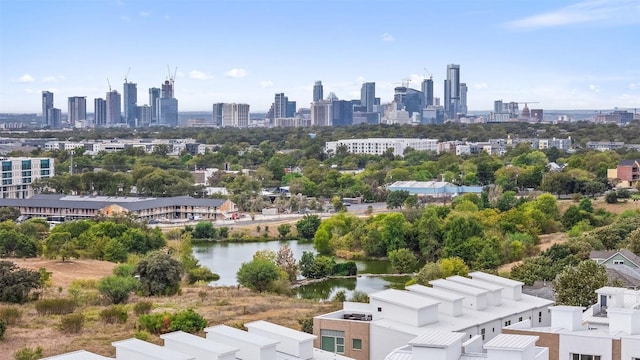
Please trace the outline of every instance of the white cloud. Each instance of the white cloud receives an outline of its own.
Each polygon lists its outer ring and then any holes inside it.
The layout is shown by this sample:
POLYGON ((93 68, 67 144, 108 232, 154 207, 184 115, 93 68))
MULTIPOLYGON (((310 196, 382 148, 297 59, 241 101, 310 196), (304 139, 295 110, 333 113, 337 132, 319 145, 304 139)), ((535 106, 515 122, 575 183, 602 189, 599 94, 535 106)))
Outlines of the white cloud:
POLYGON ((146 11, 141 11, 139 14, 140 17, 149 17, 151 15, 150 12, 146 11))
POLYGON ((271 87, 273 86, 273 82, 270 80, 265 80, 267 81, 262 81, 259 83, 260 87, 265 88, 271 87))
POLYGON ((488 84, 484 83, 477 83, 473 85, 474 88, 480 90, 484 89, 488 89, 488 84))
POLYGON ((47 76, 42 79, 43 84, 44 83, 52 83, 57 82, 64 79, 64 76, 47 76))
POLYGON ((391 34, 387 33, 383 33, 381 36, 381 41, 384 42, 394 42, 395 40, 395 39, 391 34))
POLYGON ((31 89, 28 88, 24 90, 26 93, 31 94, 35 92, 31 89))
POLYGON ((226 77, 235 78, 243 78, 247 76, 249 74, 248 73, 245 69, 239 68, 235 68, 226 72, 225 75, 226 77))
POLYGON ((31 83, 35 81, 35 79, 31 76, 28 74, 23 74, 18 80, 18 82, 23 83, 31 83))
POLYGON ((578 24, 595 23, 601 23, 617 25, 640 22, 640 8, 636 0, 586 0, 572 5, 566 6, 557 10, 527 17, 509 22, 506 25, 511 28, 518 29, 531 29, 546 28, 578 24))
POLYGON ((598 86, 594 84, 590 84, 589 86, 589 90, 593 92, 598 93, 600 92, 600 90, 599 86, 598 86))
POLYGON ((195 70, 193 70, 189 72, 189 76, 191 79, 200 80, 208 80, 213 78, 213 76, 209 74, 205 73, 201 71, 195 70))
POLYGON ((640 89, 640 82, 636 83, 633 83, 629 84, 629 89, 632 90, 640 89))

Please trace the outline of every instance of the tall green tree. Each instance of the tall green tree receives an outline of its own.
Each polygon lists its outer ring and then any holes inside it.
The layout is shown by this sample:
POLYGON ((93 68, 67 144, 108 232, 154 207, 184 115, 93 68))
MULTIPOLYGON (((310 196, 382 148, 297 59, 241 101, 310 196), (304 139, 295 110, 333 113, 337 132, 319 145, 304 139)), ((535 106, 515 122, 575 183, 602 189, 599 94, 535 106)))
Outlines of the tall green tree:
POLYGON ((597 297, 596 290, 607 285, 609 281, 604 267, 591 260, 586 260, 581 262, 576 266, 565 268, 556 278, 553 282, 554 291, 556 295, 556 303, 559 305, 565 305, 589 307, 597 302, 597 297))
POLYGON ((161 252, 155 252, 150 254, 139 262, 136 268, 135 273, 139 275, 140 279, 140 291, 147 296, 162 296, 173 295, 178 292, 182 273, 183 271, 181 263, 173 258, 169 255, 161 252))
POLYGON ((268 260, 261 258, 254 258, 253 260, 242 264, 237 273, 237 279, 239 284, 259 292, 263 292, 267 290, 271 284, 279 278, 280 272, 276 264, 268 260))

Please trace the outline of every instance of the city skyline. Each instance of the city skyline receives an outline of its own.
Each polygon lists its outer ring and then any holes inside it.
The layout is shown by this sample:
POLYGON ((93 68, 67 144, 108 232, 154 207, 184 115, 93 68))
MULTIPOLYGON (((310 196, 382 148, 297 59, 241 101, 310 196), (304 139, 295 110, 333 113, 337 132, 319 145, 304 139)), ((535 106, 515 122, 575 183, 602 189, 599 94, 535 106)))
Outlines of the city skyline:
POLYGON ((388 1, 368 2, 357 0, 330 3, 278 1, 163 2, 135 1, 50 2, 39 0, 21 2, 9 0, 0 3, 0 112, 42 112, 42 90, 55 92, 55 107, 64 109, 68 97, 106 98, 108 77, 113 88, 122 94, 124 79, 137 84, 137 105, 148 104, 148 88, 158 87, 170 76, 166 66, 177 67, 175 98, 180 99, 180 111, 210 111, 213 103, 248 103, 255 112, 267 112, 276 93, 284 93, 300 107, 310 107, 315 81, 322 81, 325 97, 333 92, 341 99, 359 99, 363 82, 376 82, 376 96, 386 103, 393 99, 393 88, 405 78, 411 79, 410 87, 420 89, 422 78, 434 75, 433 96, 443 99, 448 64, 461 64, 461 81, 468 85, 468 110, 491 110, 494 100, 538 102, 545 109, 596 109, 640 107, 640 64, 634 35, 640 26, 640 0, 614 0, 513 2, 504 0, 486 2, 460 1, 453 6, 448 2, 388 1), (37 53, 62 54, 57 56, 36 57, 37 53), (47 33, 53 41, 42 41, 41 33, 47 33), (234 15, 242 11, 242 23, 234 15), (74 42, 60 42, 65 38, 74 38, 74 42))

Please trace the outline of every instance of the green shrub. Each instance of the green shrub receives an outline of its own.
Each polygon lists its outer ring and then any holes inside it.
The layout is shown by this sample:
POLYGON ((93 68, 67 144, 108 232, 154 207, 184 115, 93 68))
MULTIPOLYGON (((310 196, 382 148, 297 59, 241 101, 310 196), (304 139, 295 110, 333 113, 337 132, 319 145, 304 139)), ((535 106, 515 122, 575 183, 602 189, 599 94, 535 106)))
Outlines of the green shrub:
POLYGON ((363 291, 355 290, 352 294, 351 299, 350 297, 349 301, 352 302, 369 303, 370 300, 368 295, 364 292, 363 291))
POLYGON ((188 270, 187 275, 187 279, 189 284, 193 284, 199 281, 207 282, 215 281, 220 279, 219 275, 214 273, 209 269, 205 267, 200 266, 195 268, 188 270))
POLYGON ((0 340, 2 340, 6 331, 7 326, 4 320, 0 319, 0 340))
POLYGON ((299 323, 301 327, 301 331, 305 332, 306 333, 313 334, 313 317, 308 317, 304 318, 298 319, 298 323, 299 323))
POLYGON ((139 316, 138 321, 138 330, 145 330, 153 334, 159 334, 167 332, 171 319, 171 315, 167 313, 162 314, 159 313, 155 314, 144 314, 139 316))
POLYGON ((43 355, 42 356, 43 349, 40 345, 33 349, 29 347, 25 346, 16 351, 14 354, 14 359, 17 360, 34 360, 41 359, 43 355))
POLYGON ((0 309, 0 320, 4 322, 4 323, 8 325, 12 325, 16 324, 21 317, 22 313, 19 309, 11 307, 8 307, 0 309))
POLYGON ((115 267, 112 271, 113 275, 124 277, 133 277, 135 272, 135 265, 127 263, 123 263, 125 264, 120 264, 115 267))
POLYGON ((151 334, 148 332, 144 330, 139 330, 134 333, 134 338, 145 341, 149 341, 151 337, 151 334))
POLYGON ((100 317, 102 321, 109 324, 113 324, 117 323, 122 324, 127 322, 128 316, 127 311, 125 307, 121 305, 116 305, 108 307, 100 312, 100 317))
POLYGON ((353 276, 357 274, 357 267, 355 262, 353 261, 349 261, 341 263, 336 263, 333 267, 332 271, 332 275, 345 276, 353 276))
POLYGON ((337 292, 336 293, 332 299, 331 301, 338 302, 345 302, 346 300, 346 292, 345 290, 341 290, 337 292))
POLYGON ((182 331, 190 333, 195 333, 204 329, 208 324, 206 320, 202 316, 191 309, 187 309, 189 310, 182 311, 176 314, 171 321, 169 328, 169 331, 182 331))
POLYGON ((98 288, 101 294, 112 303, 115 304, 125 303, 128 301, 130 293, 138 287, 139 283, 135 278, 113 275, 101 279, 99 283, 98 288))
POLYGON ((152 308, 153 304, 152 302, 146 301, 140 301, 135 304, 133 309, 136 315, 148 314, 152 308))
POLYGON ((44 299, 39 301, 35 304, 36 310, 39 315, 60 315, 72 313, 76 307, 76 303, 73 299, 59 298, 52 299, 44 299))
POLYGON ((609 191, 605 196, 605 201, 610 204, 612 204, 617 203, 618 199, 618 194, 614 191, 609 191))
POLYGON ((84 314, 80 313, 74 313, 65 315, 61 318, 60 327, 61 330, 68 334, 75 334, 80 332, 84 326, 85 318, 84 314))

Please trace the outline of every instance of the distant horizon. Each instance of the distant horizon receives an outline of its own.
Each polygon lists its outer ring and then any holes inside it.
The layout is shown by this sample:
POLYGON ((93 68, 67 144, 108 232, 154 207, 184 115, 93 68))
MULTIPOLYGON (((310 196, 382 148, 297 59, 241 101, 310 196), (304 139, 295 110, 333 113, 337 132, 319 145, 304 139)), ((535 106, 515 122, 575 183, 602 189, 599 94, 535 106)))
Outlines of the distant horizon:
POLYGON ((122 93, 124 78, 138 85, 138 106, 148 103, 148 88, 157 87, 175 72, 175 95, 181 109, 207 109, 214 103, 247 103, 259 110, 269 109, 276 93, 283 93, 304 108, 312 101, 314 81, 323 81, 325 99, 331 91, 341 99, 359 98, 362 82, 376 82, 376 94, 384 104, 393 100, 393 88, 410 80, 410 87, 419 88, 423 78, 434 77, 434 96, 443 99, 447 64, 460 64, 460 82, 468 85, 468 108, 491 109, 494 101, 539 102, 539 109, 565 108, 578 110, 640 107, 640 47, 636 46, 640 27, 640 0, 490 1, 460 0, 456 1, 380 0, 321 1, 259 0, 210 1, 95 0, 91 1, 7 0, 0 3, 0 113, 40 113, 42 90, 54 91, 54 107, 67 110, 67 97, 86 96, 88 110, 93 111, 93 98, 104 98, 110 86, 122 93))

